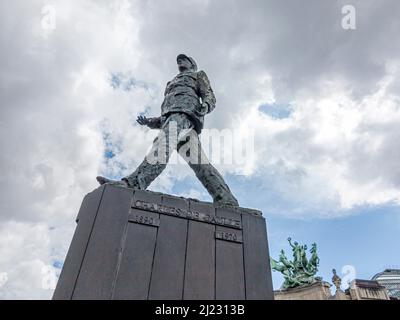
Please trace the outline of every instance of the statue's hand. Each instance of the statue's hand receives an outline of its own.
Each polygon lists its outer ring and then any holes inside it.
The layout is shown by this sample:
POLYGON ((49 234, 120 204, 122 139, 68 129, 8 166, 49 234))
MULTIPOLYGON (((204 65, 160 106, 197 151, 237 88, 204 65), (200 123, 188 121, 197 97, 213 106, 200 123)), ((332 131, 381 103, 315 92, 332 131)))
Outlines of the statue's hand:
POLYGON ((142 116, 138 116, 137 121, 140 125, 148 125, 149 123, 149 119, 146 118, 148 117, 142 116))
POLYGON ((203 102, 201 106, 200 112, 199 112, 201 116, 204 116, 209 113, 209 105, 207 103, 203 102))

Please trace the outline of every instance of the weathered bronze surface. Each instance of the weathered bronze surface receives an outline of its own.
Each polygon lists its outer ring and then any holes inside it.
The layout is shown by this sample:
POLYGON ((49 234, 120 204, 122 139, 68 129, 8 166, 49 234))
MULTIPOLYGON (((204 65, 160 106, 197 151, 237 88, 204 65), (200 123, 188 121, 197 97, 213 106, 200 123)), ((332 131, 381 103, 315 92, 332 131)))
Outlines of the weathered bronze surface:
POLYGON ((153 143, 152 149, 136 170, 131 174, 125 177, 120 181, 111 180, 104 177, 97 177, 99 184, 110 184, 142 190, 146 190, 149 186, 165 169, 173 150, 177 150, 186 161, 212 197, 215 205, 236 207, 240 205, 221 175, 213 165, 208 160, 201 146, 199 136, 204 124, 204 117, 216 107, 216 99, 205 71, 197 71, 197 65, 193 58, 180 54, 177 58, 179 73, 167 84, 161 109, 161 116, 156 118, 138 117, 137 122, 141 125, 145 125, 152 129, 160 129, 160 133, 153 143))

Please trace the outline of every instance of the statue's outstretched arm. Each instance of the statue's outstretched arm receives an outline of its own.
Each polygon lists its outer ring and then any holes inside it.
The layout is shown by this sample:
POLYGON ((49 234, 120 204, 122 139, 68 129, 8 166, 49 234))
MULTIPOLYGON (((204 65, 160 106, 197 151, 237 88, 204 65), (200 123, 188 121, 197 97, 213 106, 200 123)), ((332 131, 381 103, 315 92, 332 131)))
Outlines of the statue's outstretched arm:
POLYGON ((149 123, 147 125, 149 128, 154 129, 160 129, 162 124, 161 121, 161 117, 153 117, 148 119, 149 123))
POLYGON ((158 117, 148 118, 144 116, 138 116, 137 121, 140 125, 145 125, 152 129, 160 129, 162 124, 161 121, 161 117, 158 117))

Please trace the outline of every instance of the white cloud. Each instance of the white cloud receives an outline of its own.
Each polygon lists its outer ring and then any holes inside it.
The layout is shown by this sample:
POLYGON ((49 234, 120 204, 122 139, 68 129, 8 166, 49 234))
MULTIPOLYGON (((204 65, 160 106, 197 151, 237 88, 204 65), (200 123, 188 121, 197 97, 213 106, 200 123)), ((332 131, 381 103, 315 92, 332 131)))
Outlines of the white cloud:
POLYGON ((0 270, 2 282, 0 288, 0 297, 7 299, 47 299, 51 298, 53 288, 49 286, 56 275, 57 270, 53 266, 52 260, 54 257, 54 253, 52 249, 51 238, 49 228, 44 224, 38 224, 9 222, 3 224, 0 229, 0 249, 1 253, 0 260, 0 270))
POLYGON ((255 128, 258 157, 256 176, 266 176, 276 175, 272 189, 277 188, 287 202, 299 198, 286 214, 299 214, 299 205, 304 216, 311 212, 321 210, 320 214, 324 215, 328 203, 330 208, 328 215, 338 215, 347 214, 346 210, 356 206, 381 204, 400 201, 399 178, 400 168, 397 163, 399 146, 400 111, 397 97, 387 94, 387 88, 391 86, 391 81, 380 81, 378 89, 374 93, 365 96, 360 100, 353 100, 348 90, 337 85, 325 85, 325 92, 319 95, 302 97, 292 101, 293 113, 290 117, 279 120, 274 119, 258 110, 257 105, 253 106, 252 110, 242 122, 242 126, 255 128))

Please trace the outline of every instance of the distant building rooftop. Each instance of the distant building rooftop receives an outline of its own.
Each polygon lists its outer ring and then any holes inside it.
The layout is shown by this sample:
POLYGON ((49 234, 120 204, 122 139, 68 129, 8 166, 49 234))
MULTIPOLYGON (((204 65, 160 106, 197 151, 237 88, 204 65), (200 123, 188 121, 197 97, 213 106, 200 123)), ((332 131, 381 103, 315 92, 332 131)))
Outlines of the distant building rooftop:
POLYGON ((372 277, 372 280, 376 280, 379 284, 385 286, 387 290, 390 297, 393 298, 400 299, 400 269, 385 269, 384 271, 377 274, 372 277))
POLYGON ((381 289, 385 286, 379 284, 378 281, 372 280, 355 279, 355 285, 359 287, 362 287, 374 289, 381 289))

